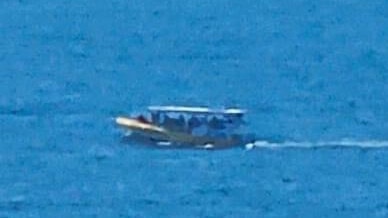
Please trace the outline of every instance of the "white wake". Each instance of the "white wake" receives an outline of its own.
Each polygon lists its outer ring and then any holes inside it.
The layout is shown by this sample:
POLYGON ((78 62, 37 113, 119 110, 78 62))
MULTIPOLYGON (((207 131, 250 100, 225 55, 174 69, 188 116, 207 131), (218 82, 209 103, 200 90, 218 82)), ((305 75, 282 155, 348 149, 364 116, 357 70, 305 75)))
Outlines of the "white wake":
POLYGON ((246 149, 261 148, 267 148, 271 149, 286 148, 328 148, 332 147, 337 148, 337 147, 362 148, 388 148, 388 141, 371 140, 359 141, 360 140, 342 139, 344 140, 332 141, 318 141, 314 142, 310 141, 301 141, 299 142, 293 141, 277 142, 279 143, 264 141, 257 141, 253 143, 246 144, 246 149))

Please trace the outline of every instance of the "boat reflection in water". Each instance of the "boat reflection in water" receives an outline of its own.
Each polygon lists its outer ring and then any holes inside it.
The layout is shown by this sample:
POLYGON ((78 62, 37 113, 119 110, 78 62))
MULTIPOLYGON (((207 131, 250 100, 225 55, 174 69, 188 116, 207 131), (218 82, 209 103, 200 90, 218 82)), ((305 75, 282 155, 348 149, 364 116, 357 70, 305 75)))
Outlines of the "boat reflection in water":
POLYGON ((244 127, 246 123, 243 119, 245 111, 240 109, 228 109, 216 110, 203 107, 158 106, 148 107, 147 113, 132 117, 123 117, 121 116, 116 118, 116 123, 131 134, 125 137, 125 141, 132 141, 159 147, 180 148, 201 148, 218 149, 244 145, 246 143, 253 141, 254 138, 252 134, 247 134, 244 127))

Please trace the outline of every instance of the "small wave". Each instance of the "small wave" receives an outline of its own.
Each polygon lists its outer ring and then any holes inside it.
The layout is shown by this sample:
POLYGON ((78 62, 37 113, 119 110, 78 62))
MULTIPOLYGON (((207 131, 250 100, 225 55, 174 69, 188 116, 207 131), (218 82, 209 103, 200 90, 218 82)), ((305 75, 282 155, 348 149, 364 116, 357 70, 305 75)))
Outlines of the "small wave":
POLYGON ((279 149, 284 148, 319 148, 342 147, 346 147, 353 148, 351 147, 360 148, 388 148, 388 141, 368 140, 363 141, 344 139, 345 140, 331 141, 320 141, 314 142, 304 141, 298 142, 290 141, 280 142, 276 143, 267 141, 255 141, 254 143, 250 143, 246 145, 246 149, 261 148, 279 149))

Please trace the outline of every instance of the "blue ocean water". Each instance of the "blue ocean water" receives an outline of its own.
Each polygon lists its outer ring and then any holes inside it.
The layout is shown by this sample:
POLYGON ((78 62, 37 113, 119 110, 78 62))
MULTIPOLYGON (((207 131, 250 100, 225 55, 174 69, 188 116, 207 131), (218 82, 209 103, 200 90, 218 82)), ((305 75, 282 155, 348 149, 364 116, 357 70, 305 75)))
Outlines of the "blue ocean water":
POLYGON ((72 1, 58 0, 1 0, 0 8, 0 217, 388 217, 388 97, 388 1, 327 0, 263 1, 189 0, 185 1, 119 0, 72 1), (165 149, 149 149, 136 145, 121 143, 122 132, 112 123, 115 116, 143 110, 146 106, 163 104, 199 105, 216 107, 237 106, 247 109, 250 128, 261 140, 251 149, 236 148, 218 151, 165 149))

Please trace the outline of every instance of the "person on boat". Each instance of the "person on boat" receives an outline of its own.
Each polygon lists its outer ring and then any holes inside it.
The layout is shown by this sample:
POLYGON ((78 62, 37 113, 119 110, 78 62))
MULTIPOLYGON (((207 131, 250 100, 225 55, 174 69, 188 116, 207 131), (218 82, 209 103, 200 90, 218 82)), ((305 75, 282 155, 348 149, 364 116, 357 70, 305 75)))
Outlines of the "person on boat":
POLYGON ((136 118, 139 122, 143 123, 150 124, 150 120, 149 122, 143 115, 140 115, 136 118))
POLYGON ((156 124, 160 124, 161 122, 160 114, 156 112, 152 113, 151 114, 151 122, 156 124))
POLYGON ((181 127, 179 124, 179 119, 175 119, 168 116, 165 116, 164 122, 162 123, 162 127, 163 126, 169 129, 170 130, 174 131, 178 131, 182 128, 181 127))
POLYGON ((195 128, 200 127, 202 125, 201 121, 196 117, 195 116, 191 117, 188 121, 188 131, 190 132, 195 128))
POLYGON ((183 128, 184 128, 186 121, 185 123, 185 119, 183 115, 180 115, 177 121, 177 125, 183 128))
POLYGON ((225 129, 225 127, 224 122, 220 119, 216 118, 218 117, 213 117, 209 122, 209 124, 208 122, 210 128, 217 129, 225 129))

